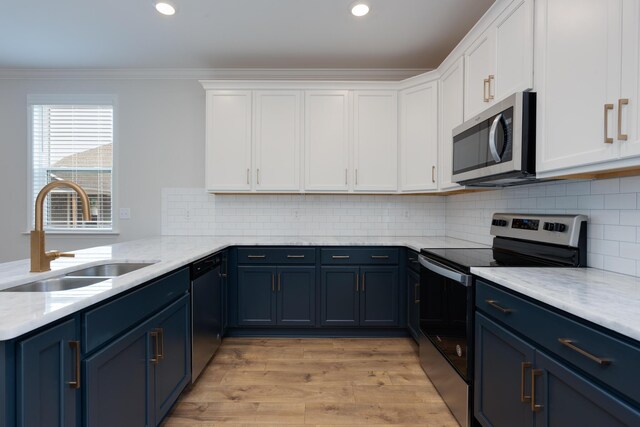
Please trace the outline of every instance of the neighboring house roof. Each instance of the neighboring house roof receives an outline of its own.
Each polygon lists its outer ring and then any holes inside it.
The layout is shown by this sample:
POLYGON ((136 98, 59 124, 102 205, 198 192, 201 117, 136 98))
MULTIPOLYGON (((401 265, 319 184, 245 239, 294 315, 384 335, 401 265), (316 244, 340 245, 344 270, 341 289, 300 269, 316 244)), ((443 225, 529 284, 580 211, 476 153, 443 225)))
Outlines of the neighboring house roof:
MULTIPOLYGON (((52 168, 85 168, 89 167, 112 168, 112 144, 106 144, 91 149, 64 157, 54 164, 52 168)), ((55 179, 61 179, 74 181, 78 184, 89 194, 111 194, 111 173, 97 173, 89 171, 56 171, 52 173, 55 179)), ((57 189, 61 192, 67 190, 62 189, 57 189)))

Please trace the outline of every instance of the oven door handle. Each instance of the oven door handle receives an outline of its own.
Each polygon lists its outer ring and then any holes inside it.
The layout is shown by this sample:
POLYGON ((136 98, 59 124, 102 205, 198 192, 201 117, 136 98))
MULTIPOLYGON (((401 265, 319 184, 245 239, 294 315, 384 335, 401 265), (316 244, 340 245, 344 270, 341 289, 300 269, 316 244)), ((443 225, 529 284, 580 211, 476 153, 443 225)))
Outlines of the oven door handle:
POLYGON ((419 260, 420 264, 425 268, 435 273, 450 279, 467 287, 471 286, 472 279, 471 275, 464 274, 454 270, 438 262, 420 255, 419 260))

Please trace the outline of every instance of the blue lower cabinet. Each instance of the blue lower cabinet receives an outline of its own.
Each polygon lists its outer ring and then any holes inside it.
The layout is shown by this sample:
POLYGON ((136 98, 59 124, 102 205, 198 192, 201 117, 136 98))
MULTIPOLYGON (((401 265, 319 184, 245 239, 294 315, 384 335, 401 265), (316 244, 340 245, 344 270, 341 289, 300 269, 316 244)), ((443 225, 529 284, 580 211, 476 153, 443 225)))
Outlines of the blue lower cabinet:
POLYGON ((250 266, 240 266, 238 269, 238 324, 244 326, 261 326, 274 325, 277 323, 276 312, 276 277, 277 271, 276 267, 250 266))
POLYGON ((408 316, 407 323, 409 330, 416 341, 418 338, 420 315, 420 278, 419 274, 411 270, 408 270, 407 275, 407 284, 408 305, 407 310, 408 316))
POLYGON ((72 319, 21 341, 17 342, 17 426, 79 426, 79 395, 80 379, 76 368, 80 362, 79 341, 77 335, 76 321, 72 319))
POLYGON ((316 301, 315 294, 315 267, 311 266, 305 267, 277 267, 277 325, 300 326, 315 326, 315 305, 316 301))
POLYGON ((359 289, 360 307, 360 326, 398 326, 398 268, 394 266, 392 267, 360 267, 360 285, 359 289))
POLYGON ((355 326, 359 325, 360 314, 359 313, 360 308, 359 291, 358 293, 360 267, 337 266, 335 267, 321 267, 321 324, 327 326, 355 326))
POLYGON ((533 366, 535 352, 534 347, 528 344, 494 322, 479 314, 476 314, 475 335, 475 352, 474 410, 476 419, 485 427, 524 427, 533 425, 533 414, 530 403, 531 387, 531 373, 533 366))

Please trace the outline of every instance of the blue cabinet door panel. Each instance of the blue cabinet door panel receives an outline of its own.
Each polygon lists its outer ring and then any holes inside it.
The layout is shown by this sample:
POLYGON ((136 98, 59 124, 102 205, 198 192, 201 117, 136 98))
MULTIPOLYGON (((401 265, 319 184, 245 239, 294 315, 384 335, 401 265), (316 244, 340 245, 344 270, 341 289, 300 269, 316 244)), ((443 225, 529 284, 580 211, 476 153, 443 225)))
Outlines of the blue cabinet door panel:
POLYGON ((277 290, 277 325, 306 326, 315 326, 315 267, 278 267, 277 290))
POLYGON ((241 325, 276 325, 276 298, 275 281, 277 271, 275 267, 249 266, 238 267, 238 310, 239 316, 238 323, 241 325))
POLYGON ((321 274, 321 325, 346 326, 357 326, 359 323, 359 294, 356 288, 359 281, 359 267, 348 267, 322 267, 321 274))
POLYGON ((69 382, 76 380, 75 375, 76 352, 70 348, 69 341, 76 341, 76 322, 71 319, 59 325, 51 328, 18 343, 17 390, 18 396, 17 425, 22 426, 77 426, 77 416, 78 390, 70 387, 69 382))
POLYGON ((476 314, 475 337, 475 355, 474 410, 476 419, 485 427, 525 427, 533 425, 533 414, 531 410, 530 401, 526 396, 530 396, 531 384, 531 369, 533 369, 535 353, 534 348, 489 319, 480 314, 476 314), (521 391, 524 391, 525 398, 521 399, 521 391))
POLYGON ((360 326, 396 326, 398 323, 398 271, 397 267, 360 267, 360 274, 360 326))

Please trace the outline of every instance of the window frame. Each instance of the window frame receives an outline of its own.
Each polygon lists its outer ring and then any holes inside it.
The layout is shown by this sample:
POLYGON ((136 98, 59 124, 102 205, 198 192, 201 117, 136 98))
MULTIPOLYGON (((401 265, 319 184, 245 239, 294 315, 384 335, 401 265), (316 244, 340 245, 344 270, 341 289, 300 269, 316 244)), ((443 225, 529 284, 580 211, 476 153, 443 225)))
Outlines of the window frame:
POLYGON ((84 235, 103 236, 119 235, 119 231, 118 174, 119 167, 118 162, 119 154, 118 139, 118 97, 114 94, 29 94, 27 98, 27 157, 28 161, 27 174, 27 203, 26 234, 35 228, 34 220, 35 200, 35 194, 33 194, 33 175, 34 171, 33 162, 33 105, 111 105, 113 109, 113 127, 112 168, 111 172, 112 180, 111 200, 112 216, 111 229, 86 229, 46 230, 46 234, 78 236, 84 235))

